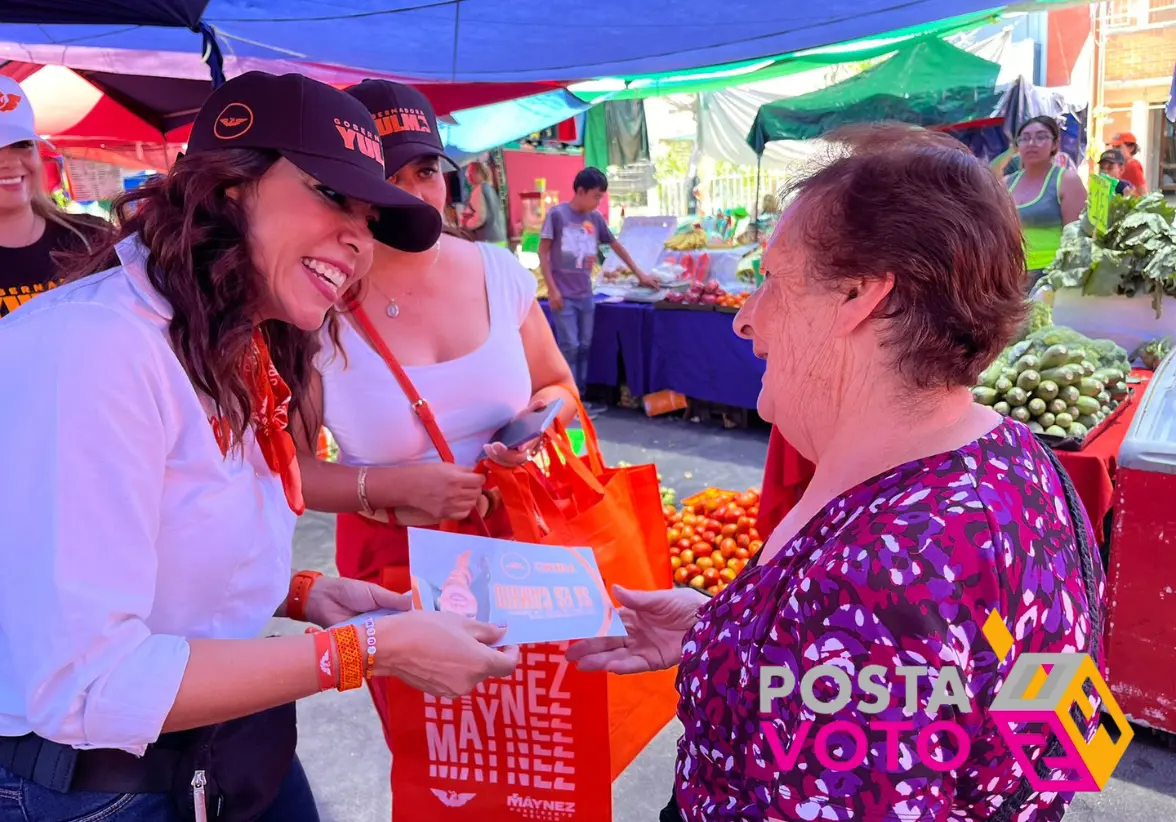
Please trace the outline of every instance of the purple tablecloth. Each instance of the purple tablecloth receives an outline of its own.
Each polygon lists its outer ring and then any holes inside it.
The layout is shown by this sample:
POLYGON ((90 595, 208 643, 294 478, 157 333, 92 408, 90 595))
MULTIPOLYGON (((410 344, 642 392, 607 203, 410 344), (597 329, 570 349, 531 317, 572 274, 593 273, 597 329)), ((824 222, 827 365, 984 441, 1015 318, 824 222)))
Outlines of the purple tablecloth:
MULTIPOLYGON (((695 399, 751 409, 755 409, 765 363, 754 356, 751 343, 738 337, 731 326, 735 315, 716 312, 656 309, 646 304, 600 302, 597 307, 593 343, 589 367, 589 383, 613 386, 619 385, 621 363, 629 389, 637 397, 663 390, 671 390, 695 399)), ((552 318, 548 304, 544 301, 540 303, 550 323, 552 318)))
MULTIPOLYGON (((588 379, 591 384, 617 386, 621 383, 620 368, 623 363, 625 382, 634 396, 640 397, 648 393, 649 364, 652 346, 649 331, 654 311, 652 306, 647 304, 598 302, 596 312, 588 379)), ((548 321, 552 324, 552 316, 549 304, 545 300, 540 302, 548 321)))
POLYGON ((754 355, 752 344, 736 335, 733 329, 734 314, 683 310, 654 310, 652 314, 651 337, 654 343, 650 354, 649 387, 651 392, 668 389, 696 399, 755 410, 766 363, 754 355))

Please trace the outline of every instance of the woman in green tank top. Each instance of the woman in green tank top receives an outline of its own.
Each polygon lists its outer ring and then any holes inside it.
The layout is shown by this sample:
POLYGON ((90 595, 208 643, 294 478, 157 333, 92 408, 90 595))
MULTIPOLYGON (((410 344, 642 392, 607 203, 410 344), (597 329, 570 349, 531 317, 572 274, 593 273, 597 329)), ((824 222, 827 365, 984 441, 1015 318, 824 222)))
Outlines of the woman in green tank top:
POLYGON ((1053 260, 1060 246, 1062 230, 1064 226, 1078 219, 1086 203, 1086 189, 1075 170, 1061 167, 1056 161, 1060 145, 1060 130, 1053 118, 1042 116, 1027 121, 1018 128, 1016 140, 1021 169, 1005 179, 1017 207, 1026 246, 1026 259, 1031 288, 1053 260))

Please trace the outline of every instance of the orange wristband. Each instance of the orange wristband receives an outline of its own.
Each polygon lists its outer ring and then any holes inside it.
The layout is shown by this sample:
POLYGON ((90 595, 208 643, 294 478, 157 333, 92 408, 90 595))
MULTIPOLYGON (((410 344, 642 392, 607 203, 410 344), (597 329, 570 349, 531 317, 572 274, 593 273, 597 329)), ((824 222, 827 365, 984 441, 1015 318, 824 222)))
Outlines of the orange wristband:
POLYGON ((339 678, 332 651, 332 635, 325 631, 316 631, 314 639, 315 643, 315 658, 318 671, 320 691, 326 691, 334 689, 338 686, 339 678))
POLYGON ((304 570, 297 573, 292 578, 286 604, 286 616, 291 619, 299 621, 306 621, 305 610, 310 591, 316 580, 322 576, 321 572, 304 570))
POLYGON ((343 691, 354 689, 361 687, 364 681, 364 661, 357 629, 354 625, 347 625, 331 629, 330 633, 335 637, 338 659, 339 679, 338 690, 343 691))

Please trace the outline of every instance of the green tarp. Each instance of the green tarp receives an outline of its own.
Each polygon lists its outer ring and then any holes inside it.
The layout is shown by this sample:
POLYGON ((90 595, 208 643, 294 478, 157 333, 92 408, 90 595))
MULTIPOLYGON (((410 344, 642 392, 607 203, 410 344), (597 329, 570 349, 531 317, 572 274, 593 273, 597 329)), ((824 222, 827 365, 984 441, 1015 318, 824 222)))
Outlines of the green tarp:
POLYGON ((904 45, 885 61, 845 81, 817 91, 767 104, 760 108, 746 140, 759 155, 771 141, 815 139, 837 127, 853 123, 892 120, 923 126, 947 125, 990 116, 1001 97, 995 88, 1000 66, 957 48, 936 37, 924 37, 904 45))
POLYGON ((782 77, 839 64, 873 59, 893 52, 907 42, 925 36, 945 37, 999 20, 998 13, 986 13, 966 15, 890 32, 881 36, 766 58, 706 67, 690 73, 664 73, 640 75, 620 79, 616 78, 573 85, 570 89, 577 97, 589 102, 604 98, 618 100, 720 90, 734 86, 782 77))

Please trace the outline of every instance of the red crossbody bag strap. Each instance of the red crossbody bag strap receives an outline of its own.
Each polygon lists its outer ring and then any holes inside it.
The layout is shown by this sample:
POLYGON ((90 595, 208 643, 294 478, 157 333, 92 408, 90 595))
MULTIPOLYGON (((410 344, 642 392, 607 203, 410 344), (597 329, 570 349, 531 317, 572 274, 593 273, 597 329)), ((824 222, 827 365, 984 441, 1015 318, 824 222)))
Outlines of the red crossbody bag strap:
MULTIPOLYGON (((423 425, 438 453, 445 462, 454 463, 455 458, 437 423, 436 418, 429 404, 419 393, 399 362, 384 342, 362 307, 356 303, 349 308, 371 344, 384 361, 398 382, 409 401, 414 412, 423 425)), ((479 512, 475 509, 470 516, 470 520, 475 523, 484 535, 489 535, 489 530, 479 512)))

